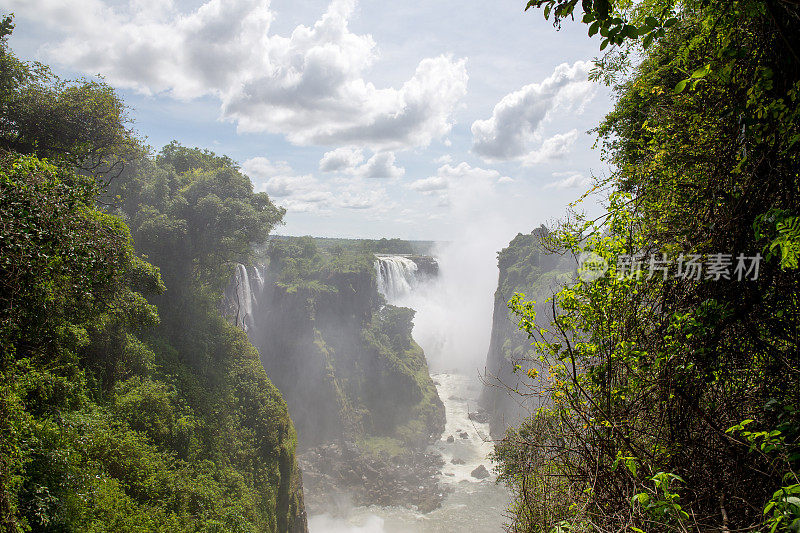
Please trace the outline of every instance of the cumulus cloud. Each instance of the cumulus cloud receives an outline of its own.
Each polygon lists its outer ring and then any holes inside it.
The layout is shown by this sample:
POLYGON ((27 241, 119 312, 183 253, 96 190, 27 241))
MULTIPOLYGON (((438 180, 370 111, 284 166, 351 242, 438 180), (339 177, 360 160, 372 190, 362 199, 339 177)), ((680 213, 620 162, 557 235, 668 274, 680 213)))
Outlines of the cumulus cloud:
POLYGON ((583 107, 593 96, 593 87, 587 78, 591 63, 579 61, 571 65, 565 63, 556 67, 553 74, 540 83, 530 84, 505 96, 495 105, 491 118, 475 121, 470 129, 473 135, 473 151, 486 160, 511 160, 528 158, 529 163, 539 162, 550 156, 562 154, 572 133, 557 135, 546 140, 538 151, 534 147, 542 138, 542 125, 556 113, 583 107))
POLYGON ((385 189, 381 189, 352 191, 342 191, 337 197, 338 206, 343 208, 350 209, 361 210, 370 209, 379 206, 387 206, 391 203, 385 189))
POLYGON ((363 76, 379 58, 376 44, 371 36, 355 34, 348 29, 356 0, 332 0, 326 12, 311 26, 299 25, 287 36, 269 34, 274 15, 267 0, 207 0, 191 13, 181 13, 170 1, 130 0, 127 5, 93 0, 76 0, 68 4, 62 0, 5 0, 6 8, 62 31, 65 38, 47 44, 42 50, 47 59, 90 74, 101 73, 113 84, 149 94, 164 93, 183 100, 212 95, 220 100, 222 118, 236 123, 239 131, 280 133, 296 144, 365 144, 377 149, 397 149, 426 145, 450 132, 454 107, 467 91, 466 60, 444 55, 421 60, 412 76, 399 87, 380 88, 363 76))
POLYGON ((564 134, 557 134, 543 141, 540 147, 526 155, 523 160, 523 165, 528 166, 543 162, 561 159, 568 154, 571 147, 578 138, 578 132, 576 128, 564 134))
POLYGON ((405 169, 395 165, 395 154, 391 152, 382 152, 374 155, 364 164, 353 169, 353 174, 359 177, 369 179, 398 179, 404 175, 405 169))
POLYGON ((295 196, 312 191, 318 184, 316 179, 309 175, 294 176, 288 175, 270 177, 263 185, 263 190, 273 197, 284 197, 295 196))
POLYGON ((291 173, 291 168, 286 161, 271 162, 267 157, 255 157, 245 161, 242 165, 242 171, 252 179, 259 180, 263 180, 277 175, 291 173))
POLYGON ((409 188, 427 195, 440 194, 440 205, 448 204, 447 194, 448 190, 471 190, 477 185, 490 188, 496 183, 503 183, 514 180, 507 176, 502 176, 497 170, 472 167, 466 161, 454 166, 446 164, 439 167, 436 175, 416 180, 409 184, 409 188))
POLYGON ((544 186, 545 189, 557 189, 580 188, 586 188, 591 186, 592 180, 589 178, 578 172, 557 172, 552 175, 558 179, 549 183, 544 186))
MULTIPOLYGON (((379 152, 374 154, 365 163, 359 164, 364 160, 363 150, 345 147, 325 153, 320 161, 319 168, 325 172, 338 172, 359 179, 400 179, 405 173, 405 169, 395 164, 396 158, 394 152, 379 152)), ((341 183, 347 183, 347 180, 340 178, 341 183)))
POLYGON ((375 160, 371 166, 368 162, 363 165, 349 168, 350 174, 346 179, 320 180, 309 174, 298 175, 286 162, 273 162, 264 157, 257 157, 246 160, 242 165, 242 169, 254 181, 256 190, 267 192, 277 203, 291 212, 328 212, 337 208, 359 210, 364 210, 392 204, 384 187, 374 187, 375 181, 368 179, 372 173, 383 174, 403 172, 395 166, 393 154, 376 154, 382 156, 377 158, 373 156, 369 161, 375 160))
POLYGON ((319 169, 324 172, 331 172, 349 169, 354 167, 364 159, 362 150, 349 147, 342 147, 325 153, 319 163, 319 169))
POLYGON ((447 180, 441 176, 433 176, 425 178, 419 179, 412 182, 409 186, 409 188, 425 193, 445 189, 449 186, 447 180))

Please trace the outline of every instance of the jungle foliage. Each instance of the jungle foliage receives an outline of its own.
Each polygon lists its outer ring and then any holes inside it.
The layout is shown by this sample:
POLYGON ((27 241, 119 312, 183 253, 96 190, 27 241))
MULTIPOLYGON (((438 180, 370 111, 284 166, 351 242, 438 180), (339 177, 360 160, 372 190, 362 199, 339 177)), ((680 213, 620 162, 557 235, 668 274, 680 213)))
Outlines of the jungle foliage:
MULTIPOLYGON (((772 0, 617 2, 591 0, 580 3, 590 35, 599 32, 608 53, 598 61, 594 76, 615 86, 617 105, 596 131, 606 159, 616 168, 612 176, 596 186, 609 193, 608 216, 592 222, 576 215, 551 235, 551 246, 575 255, 590 251, 606 261, 609 271, 597 280, 577 281, 555 295, 559 313, 546 328, 536 323, 534 304, 517 295, 509 304, 539 351, 548 374, 544 392, 551 401, 507 436, 496 452, 501 476, 514 489, 514 531, 797 531, 800 526, 800 304, 800 276, 797 269, 800 159, 800 45, 800 6, 794 1, 772 0), (731 254, 734 268, 738 254, 764 256, 756 279, 705 275, 696 280, 679 276, 674 268, 654 276, 623 270, 627 256, 686 258, 695 253, 705 261, 715 254, 731 254)), ((531 1, 560 24, 578 8, 576 0, 531 1)))
POLYGON ((217 304, 234 267, 283 217, 265 194, 254 194, 250 183, 230 159, 172 143, 152 158, 131 131, 124 103, 101 81, 61 81, 41 65, 16 60, 5 41, 14 25, 5 17, 0 42, 0 410, 0 532, 94 531, 290 531, 303 521, 302 496, 294 459, 295 433, 282 398, 267 377, 246 335, 221 317, 217 304))

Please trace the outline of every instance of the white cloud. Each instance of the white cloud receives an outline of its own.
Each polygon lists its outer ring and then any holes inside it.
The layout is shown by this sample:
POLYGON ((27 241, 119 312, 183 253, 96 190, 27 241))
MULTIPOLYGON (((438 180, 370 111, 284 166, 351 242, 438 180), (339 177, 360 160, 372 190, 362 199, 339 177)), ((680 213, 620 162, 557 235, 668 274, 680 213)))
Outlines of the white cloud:
POLYGON ((557 134, 545 140, 539 148, 529 153, 522 161, 523 165, 530 166, 539 163, 561 159, 568 154, 571 147, 578 138, 578 131, 574 129, 564 134, 557 134))
MULTIPOLYGON (((405 169, 395 164, 396 158, 394 152, 379 152, 373 155, 365 162, 359 165, 364 159, 363 150, 346 147, 325 153, 320 161, 320 170, 327 172, 336 171, 359 179, 363 178, 370 179, 398 179, 404 175, 405 169)), ((350 181, 341 177, 337 180, 346 184, 350 181)))
POLYGON ((363 153, 361 149, 346 147, 342 147, 325 153, 319 163, 319 169, 324 172, 331 172, 353 168, 364 159, 363 153))
POLYGON ((440 164, 450 163, 454 160, 450 154, 446 154, 439 157, 434 160, 435 163, 440 164))
POLYGON ((356 210, 363 210, 391 205, 392 203, 385 189, 381 187, 374 187, 375 181, 369 179, 373 174, 387 177, 387 173, 395 175, 404 171, 394 166, 394 154, 377 154, 363 165, 349 168, 347 178, 328 180, 324 182, 309 174, 299 175, 285 162, 274 163, 263 157, 250 158, 242 164, 242 168, 254 181, 257 190, 267 192, 276 202, 291 212, 310 212, 325 213, 337 208, 356 210))
POLYGON ((364 164, 352 169, 352 173, 357 177, 369 179, 398 179, 404 175, 405 169, 395 165, 395 154, 391 152, 382 152, 374 155, 364 164))
POLYGON ((314 188, 318 183, 316 179, 309 175, 303 175, 301 176, 277 176, 270 178, 264 183, 263 190, 273 197, 284 197, 295 196, 312 192, 314 188))
POLYGON ((445 189, 448 187, 448 182, 443 176, 432 176, 427 178, 417 179, 409 185, 409 188, 425 193, 426 192, 437 191, 445 189))
POLYGON ((493 182, 502 178, 501 174, 497 171, 492 169, 485 169, 478 167, 473 167, 464 161, 455 166, 448 164, 441 166, 437 171, 437 176, 441 177, 454 184, 464 180, 483 180, 493 182))
POLYGON ((561 141, 560 148, 565 149, 563 135, 551 137, 549 147, 542 146, 539 150, 541 154, 537 156, 534 146, 541 138, 542 124, 558 112, 565 112, 577 107, 579 111, 593 97, 594 88, 587 78, 591 63, 579 61, 571 65, 564 63, 556 67, 553 74, 540 83, 528 85, 503 97, 495 106, 491 118, 474 121, 471 128, 473 136, 473 151, 485 159, 491 161, 523 159, 527 156, 531 157, 531 162, 538 158, 562 153, 553 146, 561 141))
POLYGON ((273 162, 264 157, 255 157, 245 161, 242 165, 242 169, 246 175, 255 180, 263 180, 278 175, 291 173, 292 171, 287 162, 283 161, 273 162))
POLYGON ((477 185, 490 188, 496 183, 503 183, 514 180, 507 176, 502 176, 497 170, 473 167, 464 161, 457 165, 445 164, 439 167, 436 175, 416 180, 409 184, 408 187, 427 195, 436 194, 441 194, 439 205, 446 205, 448 201, 446 195, 448 190, 471 190, 477 185))
POLYGON ((269 34, 274 15, 267 0, 208 0, 193 12, 181 13, 169 2, 135 0, 124 6, 107 4, 100 0, 4 0, 5 9, 49 25, 66 35, 62 40, 50 42, 42 50, 47 59, 90 74, 101 73, 113 84, 149 94, 164 93, 183 100, 210 95, 220 99, 222 118, 235 122, 240 131, 280 133, 296 144, 347 144, 362 143, 377 149, 398 149, 426 145, 450 132, 454 107, 467 91, 466 61, 445 55, 421 59, 413 75, 399 87, 380 88, 363 76, 379 58, 376 44, 370 34, 357 35, 348 28, 356 0, 332 0, 326 12, 311 26, 299 25, 287 36, 269 34))
POLYGON ((559 172, 552 175, 557 178, 562 178, 549 183, 544 186, 545 189, 551 189, 586 188, 591 186, 592 180, 589 178, 578 172, 559 172))
POLYGON ((385 189, 377 189, 375 190, 349 191, 344 191, 337 196, 337 203, 339 207, 350 209, 363 210, 373 208, 380 205, 385 206, 391 203, 385 189))

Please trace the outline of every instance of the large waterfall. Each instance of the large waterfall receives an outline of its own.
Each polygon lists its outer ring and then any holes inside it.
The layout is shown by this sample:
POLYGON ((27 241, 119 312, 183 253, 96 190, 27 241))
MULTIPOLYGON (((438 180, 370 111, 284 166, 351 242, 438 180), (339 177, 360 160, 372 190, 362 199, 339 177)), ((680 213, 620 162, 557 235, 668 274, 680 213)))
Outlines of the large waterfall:
POLYGON ((388 301, 392 302, 409 294, 417 283, 417 276, 418 266, 414 261, 406 257, 398 255, 376 255, 376 264, 378 291, 386 297, 388 301))

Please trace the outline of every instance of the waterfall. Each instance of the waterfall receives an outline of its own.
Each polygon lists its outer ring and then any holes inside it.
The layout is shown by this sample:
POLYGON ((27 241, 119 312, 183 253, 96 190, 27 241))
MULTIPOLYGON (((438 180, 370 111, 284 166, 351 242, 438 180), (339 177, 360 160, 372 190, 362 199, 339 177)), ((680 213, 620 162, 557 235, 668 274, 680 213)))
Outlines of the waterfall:
POLYGON ((262 265, 256 265, 254 268, 255 293, 259 295, 263 292, 264 287, 264 283, 265 267, 262 265))
POLYGON ((409 258, 401 256, 376 256, 376 271, 377 275, 378 291, 385 296, 390 303, 409 294, 416 284, 416 276, 418 268, 417 264, 409 258))
POLYGON ((250 329, 254 322, 254 317, 253 313, 257 303, 257 294, 260 294, 263 288, 263 279, 258 267, 254 268, 254 287, 251 283, 247 267, 238 263, 235 276, 236 290, 237 320, 237 324, 246 331, 250 329))

